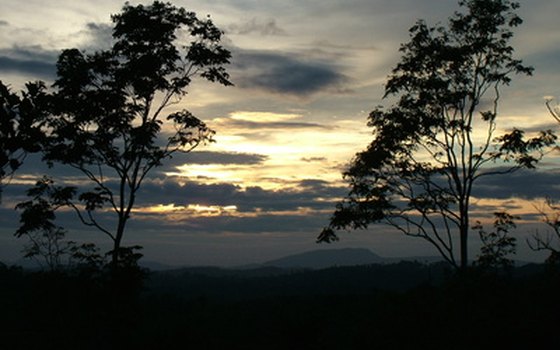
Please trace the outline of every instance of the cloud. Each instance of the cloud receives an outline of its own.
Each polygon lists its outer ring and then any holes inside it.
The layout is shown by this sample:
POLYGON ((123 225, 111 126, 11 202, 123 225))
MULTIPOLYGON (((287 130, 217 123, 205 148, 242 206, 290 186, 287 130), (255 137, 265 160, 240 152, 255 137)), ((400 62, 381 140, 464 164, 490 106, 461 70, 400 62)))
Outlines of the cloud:
POLYGON ((330 49, 346 51, 379 51, 378 47, 371 45, 363 45, 365 46, 357 45, 339 44, 330 42, 329 40, 316 40, 311 43, 311 46, 320 48, 321 49, 330 49))
POLYGON ((86 24, 86 29, 82 32, 87 35, 90 40, 87 41, 87 45, 86 49, 97 50, 102 50, 109 49, 113 42, 112 32, 113 30, 113 25, 108 23, 98 23, 90 22, 86 24))
POLYGON ((248 121, 257 122, 276 122, 297 119, 302 117, 302 114, 288 113, 282 113, 247 111, 238 111, 230 114, 231 119, 248 121))
POLYGON ((200 164, 205 165, 209 164, 230 165, 236 164, 241 165, 255 165, 260 164, 267 160, 269 156, 258 154, 232 152, 224 152, 202 151, 193 151, 181 157, 181 163, 196 164, 200 164))
POLYGON ((293 211, 303 207, 319 210, 333 207, 334 203, 329 201, 325 201, 324 198, 333 198, 333 201, 347 193, 347 188, 331 186, 325 181, 309 179, 298 183, 293 186, 282 189, 267 189, 257 186, 245 187, 227 183, 208 184, 192 182, 182 185, 173 181, 149 181, 144 184, 140 191, 138 198, 142 206, 174 204, 178 206, 185 206, 197 204, 208 206, 236 206, 239 212, 253 212, 257 210, 264 214, 270 211, 293 211))
POLYGON ((159 230, 168 229, 172 229, 176 234, 187 233, 212 234, 234 233, 244 235, 268 233, 288 232, 308 234, 308 240, 313 240, 316 235, 325 224, 328 218, 328 214, 317 212, 304 211, 299 214, 297 213, 273 214, 263 214, 256 216, 250 216, 246 217, 225 215, 221 216, 200 216, 196 217, 182 216, 175 216, 173 220, 161 221, 161 215, 150 215, 136 216, 137 220, 131 220, 130 225, 130 230, 152 227, 159 230))
MULTIPOLYGON (((257 130, 261 131, 269 129, 333 129, 334 127, 316 123, 305 122, 299 121, 304 115, 293 113, 278 113, 259 111, 238 111, 230 113, 229 117, 212 119, 212 125, 218 130, 227 130, 229 131, 237 129, 244 132, 257 130)), ((271 138, 271 134, 265 133, 265 137, 271 138)))
MULTIPOLYGON (((217 130, 224 130, 239 129, 244 131, 255 130, 276 129, 332 129, 334 127, 316 123, 293 121, 267 121, 263 118, 264 121, 248 120, 229 118, 217 118, 212 121, 212 126, 215 126, 217 130)), ((265 137, 270 137, 270 134, 265 134, 265 137)), ((241 133, 236 135, 242 135, 241 133)))
POLYGON ((548 197, 555 198, 560 198, 560 186, 558 180, 560 176, 560 169, 554 169, 552 170, 520 170, 511 174, 491 176, 481 178, 475 185, 473 191, 474 196, 480 198, 488 198, 505 199, 513 197, 518 197, 526 199, 531 199, 548 197))
POLYGON ((317 123, 301 122, 259 122, 239 120, 220 120, 219 123, 229 125, 227 126, 234 127, 244 129, 260 129, 258 130, 267 129, 310 129, 308 128, 317 129, 332 129, 332 127, 317 123))
POLYGON ((317 59, 305 59, 295 54, 266 51, 242 51, 234 53, 234 67, 237 71, 234 80, 239 87, 250 89, 261 89, 269 92, 300 96, 305 96, 322 91, 335 88, 341 91, 341 86, 347 79, 342 73, 340 68, 329 62, 324 62, 317 59))
POLYGON ((316 162, 326 162, 327 160, 327 158, 325 157, 304 157, 300 159, 302 160, 301 161, 309 163, 316 162))
POLYGON ((319 191, 329 187, 329 182, 325 181, 326 180, 312 179, 305 179, 300 181, 299 185, 303 188, 312 189, 319 191))
POLYGON ((37 77, 50 79, 54 77, 56 72, 56 67, 55 63, 58 56, 58 51, 46 50, 37 45, 29 46, 19 46, 15 45, 10 48, 6 48, 0 49, 0 72, 29 74, 37 77))
MULTIPOLYGON (((334 201, 346 193, 346 188, 332 186, 327 182, 315 179, 306 179, 287 188, 278 190, 268 190, 257 186, 247 187, 224 183, 214 184, 191 183, 180 184, 170 179, 146 179, 138 194, 132 220, 131 227, 160 229, 181 227, 187 230, 196 230, 206 232, 229 232, 248 233, 271 232, 311 232, 321 227, 334 207, 334 201)), ((7 213, 19 202, 27 199, 23 194, 29 185, 16 183, 7 187, 0 213, 7 213)), ((81 228, 72 212, 57 216, 60 225, 77 230, 81 228)), ((111 213, 99 213, 105 225, 113 224, 114 218, 111 213)), ((116 187, 117 181, 107 182, 108 186, 116 187)))
POLYGON ((0 72, 9 73, 17 73, 30 74, 36 76, 40 78, 53 78, 55 71, 55 65, 53 64, 40 61, 30 60, 25 60, 15 59, 8 57, 4 56, 0 56, 0 72))
POLYGON ((244 35, 251 34, 255 33, 264 36, 281 36, 286 35, 286 31, 278 26, 275 19, 269 19, 263 22, 262 22, 255 17, 250 20, 246 22, 242 23, 232 24, 228 26, 227 30, 227 34, 240 35, 244 35))
MULTIPOLYGON (((145 178, 137 196, 137 205, 143 207, 173 204, 177 206, 200 205, 209 206, 236 206, 239 212, 253 212, 257 210, 264 212, 273 211, 294 211, 300 208, 324 209, 333 206, 336 199, 345 195, 347 191, 346 187, 332 186, 327 182, 316 179, 309 179, 288 183, 280 189, 266 189, 259 186, 245 186, 229 183, 214 183, 210 184, 193 181, 183 182, 176 181, 173 177, 145 178)), ((2 206, 10 205, 17 201, 25 199, 24 192, 38 180, 40 176, 18 177, 4 189, 2 206)), ((79 175, 72 177, 55 177, 56 185, 62 186, 65 180, 68 185, 79 186, 79 192, 93 189, 94 184, 84 180, 84 176, 79 175)), ((117 190, 119 183, 117 179, 109 179, 104 182, 107 187, 117 190)))
MULTIPOLYGON (((40 45, 25 45, 15 44, 8 48, 0 48, 0 72, 13 73, 17 73, 34 76, 43 79, 54 79, 56 72, 56 62, 60 52, 59 50, 46 49, 40 45)), ((86 36, 88 40, 85 40, 83 45, 78 45, 82 50, 93 51, 110 48, 112 41, 112 25, 105 23, 96 23, 90 22, 85 25, 85 28, 73 34, 72 37, 79 37, 86 36)), ((0 27, 9 25, 8 21, 0 20, 0 27)), ((24 31, 31 32, 31 29, 17 29, 16 32, 20 32, 24 31)), ((33 37, 37 37, 44 33, 33 33, 33 37)))

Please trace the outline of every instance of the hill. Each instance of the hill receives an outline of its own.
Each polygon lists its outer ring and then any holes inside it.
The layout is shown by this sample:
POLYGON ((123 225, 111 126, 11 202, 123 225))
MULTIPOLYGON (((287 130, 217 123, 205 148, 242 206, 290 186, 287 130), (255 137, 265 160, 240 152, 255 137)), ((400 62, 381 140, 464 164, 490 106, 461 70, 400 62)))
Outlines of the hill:
POLYGON ((316 250, 297 254, 265 262, 263 266, 270 266, 293 269, 296 268, 321 269, 336 266, 351 266, 377 264, 386 262, 385 259, 367 249, 359 248, 347 248, 341 249, 316 250))

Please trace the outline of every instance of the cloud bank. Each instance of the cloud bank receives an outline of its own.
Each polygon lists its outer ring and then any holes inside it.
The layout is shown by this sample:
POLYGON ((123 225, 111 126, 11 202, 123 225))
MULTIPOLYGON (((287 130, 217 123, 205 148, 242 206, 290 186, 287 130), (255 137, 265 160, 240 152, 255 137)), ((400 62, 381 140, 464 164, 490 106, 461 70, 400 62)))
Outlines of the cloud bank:
POLYGON ((347 80, 346 76, 342 73, 342 69, 334 64, 315 59, 300 57, 296 54, 270 51, 260 51, 240 50, 234 53, 234 65, 235 75, 234 80, 240 87, 248 89, 260 89, 268 92, 299 96, 307 96, 318 92, 336 88, 340 89, 347 80))

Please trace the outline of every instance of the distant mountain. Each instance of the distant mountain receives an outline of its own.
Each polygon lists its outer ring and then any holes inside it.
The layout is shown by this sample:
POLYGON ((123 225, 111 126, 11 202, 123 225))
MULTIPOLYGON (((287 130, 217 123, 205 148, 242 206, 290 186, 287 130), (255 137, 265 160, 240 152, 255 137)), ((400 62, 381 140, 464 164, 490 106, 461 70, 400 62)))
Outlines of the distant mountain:
POLYGON ((144 268, 146 268, 152 271, 161 271, 177 269, 180 267, 163 264, 155 261, 147 260, 145 261, 141 259, 139 262, 139 265, 144 268))
POLYGON ((350 266, 374 264, 386 263, 388 261, 367 249, 359 248, 345 248, 343 249, 315 250, 285 257, 278 259, 265 262, 263 266, 272 266, 282 268, 298 268, 321 269, 336 266, 350 266))

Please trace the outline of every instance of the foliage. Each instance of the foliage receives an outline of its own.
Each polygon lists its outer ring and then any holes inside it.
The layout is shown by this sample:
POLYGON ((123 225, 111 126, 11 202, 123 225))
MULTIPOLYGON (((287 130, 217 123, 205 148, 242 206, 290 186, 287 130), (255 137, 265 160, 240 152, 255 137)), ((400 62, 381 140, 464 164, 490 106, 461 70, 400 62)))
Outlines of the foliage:
POLYGON ((5 184, 4 180, 11 177, 16 170, 21 166, 28 152, 37 152, 39 149, 39 142, 43 136, 37 121, 41 120, 41 114, 34 102, 40 101, 44 85, 39 82, 26 84, 26 90, 21 92, 21 96, 10 91, 9 87, 5 85, 0 80, 0 195, 5 184))
POLYGON ((504 212, 495 212, 495 217, 494 226, 495 230, 491 232, 486 232, 479 220, 473 229, 478 231, 482 244, 481 251, 476 260, 475 265, 485 270, 511 269, 514 265, 514 261, 507 257, 516 253, 516 238, 509 236, 509 231, 516 227, 514 220, 520 218, 504 212))
MULTIPOLYGON (((543 221, 552 231, 545 236, 537 232, 531 239, 527 241, 530 248, 535 251, 546 251, 550 254, 545 261, 552 267, 555 268, 560 265, 560 207, 557 202, 557 201, 551 198, 547 198, 542 209, 539 210, 542 217, 543 221)), ((553 118, 560 123, 560 108, 558 105, 552 106, 553 98, 547 98, 546 103, 546 107, 553 118)))
POLYGON ((44 262, 49 271, 55 271, 61 269, 63 265, 63 259, 70 255, 71 251, 76 249, 75 242, 65 240, 66 229, 58 226, 54 222, 56 218, 55 211, 61 207, 66 205, 67 201, 74 195, 75 189, 68 187, 56 187, 50 178, 45 177, 37 182, 35 186, 27 191, 27 195, 33 199, 18 204, 15 208, 23 211, 20 217, 21 227, 16 231, 15 236, 20 237, 25 236, 29 239, 30 243, 24 247, 25 258, 34 258, 41 266, 44 262))
POLYGON ((26 236, 30 243, 24 247, 25 258, 32 258, 51 272, 74 271, 78 273, 101 277, 107 274, 105 270, 111 270, 113 265, 106 260, 114 255, 118 257, 116 264, 118 271, 111 271, 107 283, 120 286, 119 290, 130 289, 138 289, 145 276, 145 271, 139 267, 138 262, 143 255, 138 252, 143 248, 139 246, 120 247, 118 252, 109 251, 105 256, 101 255, 97 246, 92 243, 79 243, 64 239, 67 232, 63 227, 55 225, 56 211, 70 207, 74 207, 72 200, 76 193, 76 188, 65 186, 56 186, 51 178, 45 177, 27 191, 27 195, 31 197, 31 200, 20 203, 15 208, 21 210, 20 221, 21 225, 14 235, 18 237, 26 236))
POLYGON ((75 210, 83 224, 97 228, 113 241, 112 263, 117 264, 127 221, 131 216, 141 185, 150 171, 177 152, 189 152, 199 145, 212 141, 214 131, 185 109, 165 115, 164 110, 180 101, 194 77, 198 77, 225 85, 231 85, 225 66, 229 61, 231 53, 220 45, 222 33, 209 18, 199 19, 195 13, 157 1, 148 6, 126 4, 120 13, 112 16, 114 41, 111 49, 87 54, 77 49, 67 49, 60 54, 57 64, 57 76, 54 93, 43 91, 49 101, 41 106, 49 113, 45 120, 48 136, 44 146, 44 159, 50 164, 63 163, 82 172, 93 186, 91 190, 81 193, 67 203, 75 210), (116 227, 109 227, 98 219, 96 212, 107 207, 113 212, 117 220, 116 227))
POLYGON ((539 233, 534 234, 532 238, 527 241, 531 249, 535 251, 547 251, 549 255, 546 260, 547 263, 552 266, 556 266, 560 265, 560 207, 557 202, 548 197, 545 203, 546 208, 541 209, 540 212, 544 223, 553 231, 544 236, 539 233))
POLYGON ((555 100, 552 98, 547 97, 546 102, 545 104, 548 110, 551 115, 556 121, 560 123, 560 106, 558 105, 552 106, 552 102, 555 100))
POLYGON ((370 113, 368 125, 373 129, 374 139, 365 150, 356 155, 344 175, 350 186, 350 193, 336 208, 329 225, 318 238, 321 243, 337 240, 336 229, 366 229, 370 223, 383 222, 410 236, 423 238, 432 244, 447 261, 457 268, 466 268, 468 259, 469 211, 474 183, 483 177, 510 173, 521 168, 534 168, 543 155, 544 149, 555 142, 556 138, 549 129, 529 138, 523 131, 515 128, 505 135, 495 136, 501 87, 510 83, 512 74, 531 75, 532 69, 513 57, 513 49, 509 43, 513 35, 512 29, 523 22, 515 12, 519 4, 506 0, 468 0, 459 2, 465 12, 457 12, 450 18, 447 26, 430 27, 423 21, 417 22, 410 30, 410 41, 401 47, 402 59, 392 71, 385 88, 385 98, 392 96, 396 102, 388 109, 379 107, 370 113), (456 255, 456 246, 460 251, 460 261, 456 255))

